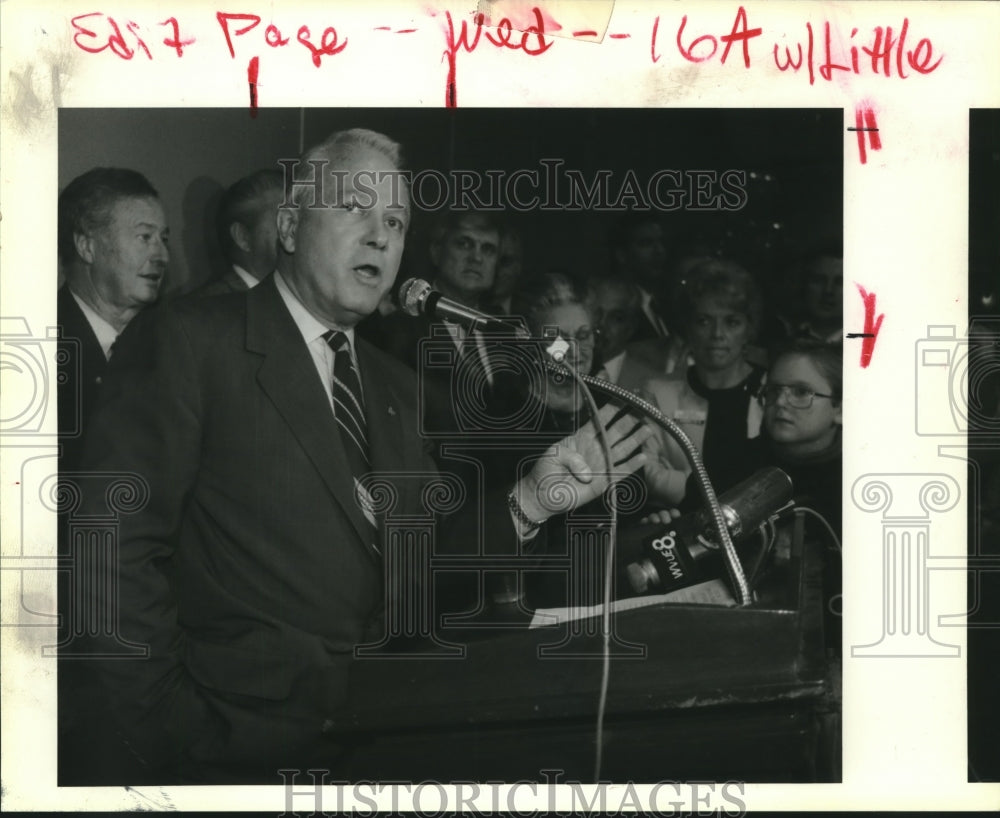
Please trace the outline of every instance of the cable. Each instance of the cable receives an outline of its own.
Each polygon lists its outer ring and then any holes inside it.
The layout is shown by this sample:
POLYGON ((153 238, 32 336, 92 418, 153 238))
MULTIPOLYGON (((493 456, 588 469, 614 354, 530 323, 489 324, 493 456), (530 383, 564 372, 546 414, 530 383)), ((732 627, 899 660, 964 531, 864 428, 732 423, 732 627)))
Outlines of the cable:
POLYGON ((760 525, 757 530, 761 538, 761 550, 756 561, 748 576, 748 583, 752 589, 756 583, 757 577, 773 547, 776 537, 776 531, 770 518, 760 525), (768 529, 767 533, 764 528, 768 529))
POLYGON ((820 521, 825 528, 830 538, 835 551, 842 554, 842 549, 840 540, 826 519, 818 512, 808 507, 802 506, 796 506, 791 510, 794 512, 804 512, 810 514, 820 521))
MULTIPOLYGON (((585 398, 601 445, 607 468, 610 518, 609 544, 606 552, 602 620, 602 670, 596 718, 595 741, 594 782, 598 783, 603 759, 603 727, 610 674, 611 595, 616 543, 617 515, 617 497, 612 475, 614 463, 607 431, 599 420, 596 402, 584 378, 571 367, 563 365, 560 359, 556 361, 559 375, 568 373, 575 379, 585 398)), ((549 346, 548 352, 555 359, 560 353, 549 346)))

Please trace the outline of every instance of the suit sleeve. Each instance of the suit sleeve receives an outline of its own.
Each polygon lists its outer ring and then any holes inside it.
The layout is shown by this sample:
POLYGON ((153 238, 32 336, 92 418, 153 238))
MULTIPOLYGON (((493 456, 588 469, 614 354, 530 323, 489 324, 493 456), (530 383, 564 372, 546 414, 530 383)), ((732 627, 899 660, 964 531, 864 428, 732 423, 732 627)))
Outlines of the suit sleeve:
MULTIPOLYGON (((180 662, 185 642, 170 576, 171 566, 185 503, 196 481, 201 444, 202 408, 198 377, 199 360, 180 318, 166 309, 134 321, 122 339, 86 440, 84 456, 85 468, 111 483, 125 475, 147 499, 144 507, 118 513, 117 583, 95 588, 96 604, 118 607, 118 631, 106 638, 145 646, 148 656, 141 658, 102 661, 99 673, 119 719, 119 727, 137 754, 153 767, 201 742, 214 743, 217 722, 180 662)), ((89 498, 99 513, 110 494, 89 498)))

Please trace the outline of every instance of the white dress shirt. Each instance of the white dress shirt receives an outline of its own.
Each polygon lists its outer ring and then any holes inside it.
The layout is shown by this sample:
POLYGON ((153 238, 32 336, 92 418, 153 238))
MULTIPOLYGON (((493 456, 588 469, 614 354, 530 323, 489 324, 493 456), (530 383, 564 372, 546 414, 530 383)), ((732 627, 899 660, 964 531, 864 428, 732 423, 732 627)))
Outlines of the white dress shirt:
POLYGON ((234 271, 237 275, 246 285, 248 289, 253 289, 260 281, 254 277, 239 265, 233 264, 232 266, 234 271))
POLYGON ((79 306, 92 329, 104 353, 106 359, 110 359, 111 349, 119 334, 117 330, 71 290, 69 291, 79 306))
MULTIPOLYGON (((280 273, 275 272, 274 276, 277 289, 304 339, 324 388, 332 410, 334 406, 332 394, 334 365, 335 354, 323 337, 331 328, 323 324, 311 314, 287 285, 280 273)), ((356 358, 354 328, 333 328, 345 333, 348 339, 353 363, 360 376, 356 358)))

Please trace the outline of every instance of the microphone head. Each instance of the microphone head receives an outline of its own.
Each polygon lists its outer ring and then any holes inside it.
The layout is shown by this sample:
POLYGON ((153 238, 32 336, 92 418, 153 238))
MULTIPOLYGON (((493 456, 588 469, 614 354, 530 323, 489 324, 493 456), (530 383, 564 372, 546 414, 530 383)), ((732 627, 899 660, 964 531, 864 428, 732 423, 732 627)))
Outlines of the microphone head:
POLYGON ((431 285, 424 280, 415 277, 407 280, 399 287, 399 302, 403 311, 412 316, 420 316, 423 312, 423 306, 427 296, 432 290, 431 285))

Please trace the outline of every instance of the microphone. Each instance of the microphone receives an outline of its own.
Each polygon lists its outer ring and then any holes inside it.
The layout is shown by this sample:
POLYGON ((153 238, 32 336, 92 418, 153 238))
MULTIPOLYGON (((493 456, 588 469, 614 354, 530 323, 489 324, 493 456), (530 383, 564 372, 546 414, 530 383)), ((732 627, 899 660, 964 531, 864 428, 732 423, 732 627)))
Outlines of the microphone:
POLYGON ((510 326, 491 315, 472 309, 445 297, 439 292, 433 289, 429 283, 419 278, 410 278, 400 285, 398 299, 403 311, 412 316, 428 315, 432 318, 440 319, 463 326, 469 331, 486 329, 488 327, 504 327, 508 333, 510 326))
MULTIPOLYGON (((721 556, 721 546, 714 541, 717 536, 710 512, 706 509, 683 516, 665 528, 660 522, 641 526, 620 535, 625 548, 635 550, 636 542, 643 557, 627 565, 625 570, 628 583, 637 595, 655 591, 665 593, 700 582, 711 574, 709 568, 716 557, 721 556)), ((718 497, 726 524, 734 543, 744 539, 791 500, 793 492, 792 481, 786 473, 774 466, 759 471, 718 497)))

